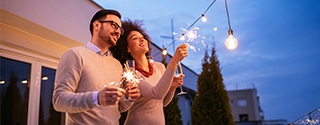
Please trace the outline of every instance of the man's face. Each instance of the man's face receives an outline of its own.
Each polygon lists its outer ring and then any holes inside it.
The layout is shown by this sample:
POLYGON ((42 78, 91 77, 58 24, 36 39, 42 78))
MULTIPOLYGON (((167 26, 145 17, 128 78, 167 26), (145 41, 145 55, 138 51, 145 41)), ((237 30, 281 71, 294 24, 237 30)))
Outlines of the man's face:
POLYGON ((99 29, 98 36, 99 38, 111 47, 115 46, 118 39, 119 39, 121 32, 121 28, 122 24, 120 19, 117 16, 113 15, 107 15, 105 19, 99 21, 101 24, 100 31, 99 29))

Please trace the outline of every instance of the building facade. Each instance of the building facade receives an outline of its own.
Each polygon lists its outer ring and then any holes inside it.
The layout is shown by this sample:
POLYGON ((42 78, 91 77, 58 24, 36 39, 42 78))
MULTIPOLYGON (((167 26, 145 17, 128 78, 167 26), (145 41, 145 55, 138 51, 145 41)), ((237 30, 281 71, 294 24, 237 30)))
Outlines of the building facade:
POLYGON ((264 118, 263 111, 260 106, 259 96, 257 94, 257 90, 254 88, 250 89, 234 90, 229 90, 228 93, 229 98, 230 102, 230 106, 232 111, 233 119, 234 117, 234 122, 238 124, 239 125, 263 125, 264 118))

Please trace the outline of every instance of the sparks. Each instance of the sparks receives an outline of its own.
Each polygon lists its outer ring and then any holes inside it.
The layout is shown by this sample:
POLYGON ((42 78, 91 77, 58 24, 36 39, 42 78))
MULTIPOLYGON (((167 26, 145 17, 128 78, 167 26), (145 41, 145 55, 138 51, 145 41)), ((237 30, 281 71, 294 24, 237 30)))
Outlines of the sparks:
MULTIPOLYGON (((199 27, 194 27, 193 29, 189 30, 182 28, 180 29, 184 32, 183 34, 183 38, 184 36, 187 40, 187 44, 188 43, 190 44, 189 48, 195 52, 198 50, 199 52, 200 50, 200 48, 195 47, 195 44, 201 43, 203 46, 207 46, 206 45, 203 39, 205 39, 205 37, 200 35, 199 36, 197 31, 199 30, 199 27), (196 39, 201 39, 201 42, 196 41, 196 39)), ((182 41, 184 41, 184 39, 179 39, 182 41)))
POLYGON ((197 35, 197 30, 199 30, 199 28, 197 27, 192 28, 194 29, 188 30, 181 28, 185 33, 185 35, 188 39, 187 38, 187 42, 191 42, 195 39, 201 36, 199 35, 197 35))
POLYGON ((139 83, 142 78, 141 74, 137 73, 139 72, 135 70, 134 65, 134 60, 127 60, 125 64, 124 63, 125 68, 123 69, 123 73, 122 78, 120 82, 121 85, 122 83, 122 87, 125 88, 126 88, 126 84, 129 82, 133 82, 135 84, 139 83))

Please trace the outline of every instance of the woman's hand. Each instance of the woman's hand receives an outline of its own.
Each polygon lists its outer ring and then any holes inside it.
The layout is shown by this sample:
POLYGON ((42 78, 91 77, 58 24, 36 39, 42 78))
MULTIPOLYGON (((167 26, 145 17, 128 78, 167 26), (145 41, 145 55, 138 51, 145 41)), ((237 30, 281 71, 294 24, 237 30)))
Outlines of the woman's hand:
POLYGON ((189 44, 185 43, 183 44, 181 44, 181 45, 177 47, 176 51, 172 59, 173 60, 177 62, 177 63, 183 60, 188 54, 188 48, 189 44))
POLYGON ((183 60, 187 55, 188 57, 188 48, 189 44, 184 43, 177 47, 176 51, 173 57, 169 63, 168 66, 169 67, 175 70, 176 67, 179 62, 183 60))
POLYGON ((132 83, 127 84, 126 93, 125 95, 127 99, 129 99, 130 102, 136 101, 141 95, 140 90, 138 88, 138 83, 130 82, 132 83))
POLYGON ((183 79, 185 75, 183 74, 178 75, 180 76, 174 76, 173 82, 172 82, 171 86, 171 90, 174 90, 179 87, 182 86, 183 82, 183 79))

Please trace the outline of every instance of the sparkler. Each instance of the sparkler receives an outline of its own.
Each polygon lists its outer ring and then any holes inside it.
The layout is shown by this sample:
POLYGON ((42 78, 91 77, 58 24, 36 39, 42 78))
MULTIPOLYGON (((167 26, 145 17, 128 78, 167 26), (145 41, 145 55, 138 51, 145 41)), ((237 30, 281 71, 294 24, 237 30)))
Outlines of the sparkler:
POLYGON ((190 47, 189 45, 190 50, 191 48, 194 52, 199 51, 200 51, 200 48, 196 48, 193 44, 190 44, 192 42, 196 44, 200 43, 197 41, 194 40, 200 38, 201 38, 201 42, 199 42, 204 46, 206 46, 205 41, 204 42, 205 37, 198 34, 199 27, 194 27, 194 28, 190 30, 182 28, 180 29, 184 32, 181 37, 178 38, 183 41, 184 41, 185 38, 187 38, 187 43, 189 43, 190 47))
POLYGON ((134 60, 127 60, 125 64, 124 63, 125 68, 123 69, 123 73, 120 83, 124 89, 127 87, 127 83, 133 82, 134 86, 135 85, 140 82, 141 78, 142 78, 141 74, 138 73, 138 71, 136 71, 134 67, 135 67, 134 63, 135 64, 134 60))

